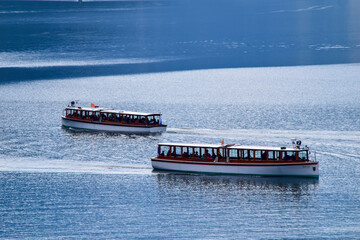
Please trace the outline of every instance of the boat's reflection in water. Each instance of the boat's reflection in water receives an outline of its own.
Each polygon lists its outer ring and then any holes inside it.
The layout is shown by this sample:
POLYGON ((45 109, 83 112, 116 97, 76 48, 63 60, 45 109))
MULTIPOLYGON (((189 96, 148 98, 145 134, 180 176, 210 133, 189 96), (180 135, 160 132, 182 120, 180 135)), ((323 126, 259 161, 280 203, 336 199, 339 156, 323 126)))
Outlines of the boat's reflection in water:
POLYGON ((181 189, 190 191, 209 190, 220 193, 229 193, 258 194, 277 194, 296 197, 307 196, 317 193, 317 189, 319 182, 319 178, 289 177, 271 177, 261 176, 239 175, 229 175, 207 174, 185 173, 157 170, 153 170, 157 179, 160 191, 168 189, 179 190, 181 189))
POLYGON ((62 130, 65 131, 65 132, 75 136, 78 135, 96 135, 115 136, 161 136, 162 133, 160 132, 143 133, 129 132, 116 132, 106 131, 102 131, 87 129, 83 129, 73 128, 69 127, 61 126, 62 130))

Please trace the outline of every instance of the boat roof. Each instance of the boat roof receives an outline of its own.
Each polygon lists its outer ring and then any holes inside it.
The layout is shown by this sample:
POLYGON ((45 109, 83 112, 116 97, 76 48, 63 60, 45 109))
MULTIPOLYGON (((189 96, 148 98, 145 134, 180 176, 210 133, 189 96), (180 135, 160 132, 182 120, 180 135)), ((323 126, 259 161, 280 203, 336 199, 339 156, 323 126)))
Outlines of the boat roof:
POLYGON ((285 147, 275 147, 255 146, 246 145, 232 144, 227 144, 223 145, 219 144, 213 144, 193 143, 159 143, 159 145, 171 146, 186 147, 193 147, 214 148, 224 148, 238 150, 249 150, 249 149, 254 150, 258 150, 279 151, 297 151, 308 150, 303 148, 285 147))
POLYGON ((305 149, 290 147, 284 147, 286 146, 280 147, 263 146, 259 146, 243 145, 232 145, 234 146, 226 147, 230 149, 241 150, 248 150, 246 149, 261 150, 278 151, 298 151, 305 150, 305 149))
POLYGON ((220 144, 210 144, 194 143, 159 143, 159 145, 173 146, 186 147, 200 147, 215 148, 219 148, 224 146, 220 144))
POLYGON ((73 110, 81 110, 98 112, 102 112, 118 114, 123 114, 134 115, 145 116, 158 115, 162 115, 159 113, 146 113, 133 111, 115 110, 111 108, 102 108, 96 107, 98 108, 87 107, 83 107, 75 106, 73 107, 69 106, 71 107, 66 107, 66 109, 73 110))

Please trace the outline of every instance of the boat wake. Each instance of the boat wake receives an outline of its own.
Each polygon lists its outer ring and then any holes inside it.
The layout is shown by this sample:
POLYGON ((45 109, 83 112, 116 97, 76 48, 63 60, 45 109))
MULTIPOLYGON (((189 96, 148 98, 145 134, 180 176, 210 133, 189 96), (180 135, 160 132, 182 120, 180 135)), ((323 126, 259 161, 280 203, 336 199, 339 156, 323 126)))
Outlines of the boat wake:
POLYGON ((152 169, 150 165, 146 165, 122 164, 115 162, 78 161, 68 160, 63 160, 47 159, 43 160, 31 158, 17 158, 12 159, 1 157, 0 162, 0 172, 33 172, 42 173, 40 172, 49 173, 77 173, 100 174, 151 174, 152 169))

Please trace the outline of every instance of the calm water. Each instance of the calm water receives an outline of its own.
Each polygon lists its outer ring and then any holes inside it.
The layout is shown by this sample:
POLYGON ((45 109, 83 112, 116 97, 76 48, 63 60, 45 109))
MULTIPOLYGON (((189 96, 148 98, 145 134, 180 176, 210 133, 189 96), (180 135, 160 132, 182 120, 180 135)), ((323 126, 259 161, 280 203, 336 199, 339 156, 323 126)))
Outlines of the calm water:
POLYGON ((9 239, 149 239, 170 238, 193 239, 318 239, 323 238, 360 239, 360 65, 359 4, 355 1, 276 1, 271 2, 225 1, 221 4, 215 1, 148 2, 68 3, 0 2, 0 101, 1 105, 0 136, 0 238, 9 239), (155 155, 157 142, 185 142, 232 143, 278 146, 287 146, 294 136, 312 149, 312 156, 320 162, 320 179, 180 174, 152 171, 149 158, 155 155), (62 110, 74 98, 87 107, 92 102, 100 106, 148 112, 161 112, 169 128, 165 134, 148 136, 96 133, 67 130, 60 127, 62 110))

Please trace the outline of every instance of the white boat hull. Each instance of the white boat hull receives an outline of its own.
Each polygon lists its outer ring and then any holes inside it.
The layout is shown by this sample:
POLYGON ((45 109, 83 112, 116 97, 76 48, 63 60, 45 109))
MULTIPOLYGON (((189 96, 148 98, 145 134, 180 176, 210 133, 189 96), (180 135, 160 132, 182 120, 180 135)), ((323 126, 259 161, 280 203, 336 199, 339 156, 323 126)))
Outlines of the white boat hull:
POLYGON ((233 174, 256 175, 281 176, 294 176, 317 177, 319 176, 319 170, 318 163, 311 162, 307 163, 265 163, 267 164, 259 163, 235 163, 215 162, 211 163, 207 162, 206 163, 196 162, 167 160, 152 158, 151 161, 153 169, 174 171, 193 172, 203 173, 224 174, 233 174))
POLYGON ((156 133, 165 132, 166 130, 166 125, 162 126, 134 126, 118 125, 114 125, 110 124, 85 122, 73 120, 65 119, 67 118, 62 117, 62 124, 64 127, 82 129, 96 131, 112 132, 127 133, 156 133))

